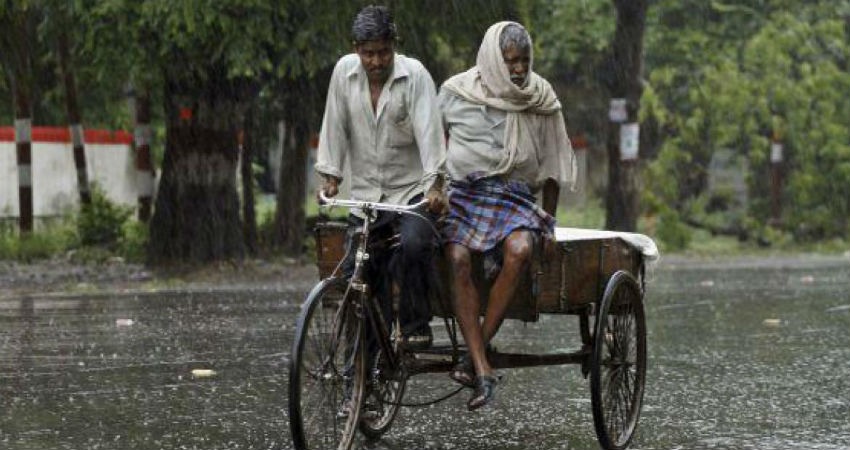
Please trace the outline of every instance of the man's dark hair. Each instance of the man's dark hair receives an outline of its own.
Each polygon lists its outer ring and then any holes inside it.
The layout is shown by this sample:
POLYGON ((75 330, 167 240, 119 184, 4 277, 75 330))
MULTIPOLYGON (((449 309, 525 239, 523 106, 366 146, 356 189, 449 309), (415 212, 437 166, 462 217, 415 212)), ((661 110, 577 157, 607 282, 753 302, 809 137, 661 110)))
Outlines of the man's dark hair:
POLYGON ((396 37, 396 27, 393 21, 393 15, 387 7, 381 6, 370 5, 363 8, 357 15, 352 26, 352 35, 355 43, 359 43, 369 41, 388 40, 393 41, 396 37))

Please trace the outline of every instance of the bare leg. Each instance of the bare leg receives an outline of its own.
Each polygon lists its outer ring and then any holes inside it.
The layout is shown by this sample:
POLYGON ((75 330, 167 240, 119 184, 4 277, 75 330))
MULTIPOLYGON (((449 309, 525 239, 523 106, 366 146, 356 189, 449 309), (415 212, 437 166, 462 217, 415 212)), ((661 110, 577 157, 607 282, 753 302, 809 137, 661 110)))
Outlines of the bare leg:
POLYGON ((469 355, 474 365, 476 374, 481 375, 492 375, 493 371, 486 357, 484 350, 485 346, 479 321, 480 301, 478 293, 471 276, 471 259, 469 249, 459 244, 449 244, 446 248, 446 255, 451 263, 454 296, 453 301, 455 315, 466 343, 469 355))
POLYGON ((482 328, 482 336, 485 347, 497 332, 503 321, 508 305, 516 290, 517 284, 531 256, 531 236, 528 230, 518 230, 513 232, 505 239, 504 246, 503 264, 500 272, 490 291, 487 310, 482 328))

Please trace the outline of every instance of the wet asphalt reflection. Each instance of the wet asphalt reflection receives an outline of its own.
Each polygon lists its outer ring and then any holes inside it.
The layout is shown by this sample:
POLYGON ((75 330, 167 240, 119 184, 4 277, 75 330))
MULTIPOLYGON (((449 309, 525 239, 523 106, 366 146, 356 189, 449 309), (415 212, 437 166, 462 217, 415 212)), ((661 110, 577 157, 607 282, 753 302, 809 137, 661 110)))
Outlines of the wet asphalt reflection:
MULTIPOLYGON (((233 289, 222 292, 180 292, 62 297, 26 297, 0 300, 0 449, 291 449, 287 415, 286 372, 297 312, 311 279, 285 289, 233 289)), ((841 449, 850 448, 850 260, 777 261, 759 260, 722 264, 688 262, 678 267, 667 264, 653 273, 647 301, 649 363, 643 412, 632 449, 841 449)), ((596 449, 588 385, 577 365, 507 370, 494 405, 474 413, 465 412, 468 390, 436 406, 403 409, 386 438, 377 442, 356 442, 358 447, 380 449, 596 449)), ((537 352, 578 349, 577 319, 572 316, 543 316, 538 324, 507 323, 495 343, 500 350, 537 352)), ((456 386, 444 375, 423 375, 410 380, 406 402, 423 402, 449 392, 456 386)))

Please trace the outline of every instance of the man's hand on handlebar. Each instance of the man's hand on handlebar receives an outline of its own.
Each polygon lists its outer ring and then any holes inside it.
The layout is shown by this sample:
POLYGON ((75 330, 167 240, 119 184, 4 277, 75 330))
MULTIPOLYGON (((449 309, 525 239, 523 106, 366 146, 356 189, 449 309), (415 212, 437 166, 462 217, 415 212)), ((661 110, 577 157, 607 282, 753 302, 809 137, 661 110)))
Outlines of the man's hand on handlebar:
POLYGON ((323 175, 324 180, 322 185, 317 193, 317 198, 320 204, 323 203, 321 199, 321 193, 324 193, 325 197, 331 198, 337 195, 339 191, 338 187, 340 182, 339 178, 335 177, 331 175, 323 175))
POLYGON ((428 208, 433 213, 442 216, 448 212, 448 203, 444 188, 444 181, 442 176, 438 176, 424 197, 428 202, 428 208))
POLYGON ((446 214, 448 210, 447 198, 442 189, 431 187, 424 198, 428 201, 428 209, 433 213, 441 216, 446 214))
POLYGON ((435 214, 444 215, 447 211, 447 200, 442 188, 443 184, 441 181, 433 184, 426 194, 422 202, 412 205, 401 205, 385 204, 370 202, 364 202, 356 200, 330 200, 339 193, 339 186, 340 179, 330 175, 323 174, 323 182, 316 194, 319 205, 325 205, 329 203, 336 206, 345 206, 358 208, 367 205, 371 205, 370 208, 376 208, 380 210, 395 211, 405 211, 417 208, 427 203, 428 209, 435 214))

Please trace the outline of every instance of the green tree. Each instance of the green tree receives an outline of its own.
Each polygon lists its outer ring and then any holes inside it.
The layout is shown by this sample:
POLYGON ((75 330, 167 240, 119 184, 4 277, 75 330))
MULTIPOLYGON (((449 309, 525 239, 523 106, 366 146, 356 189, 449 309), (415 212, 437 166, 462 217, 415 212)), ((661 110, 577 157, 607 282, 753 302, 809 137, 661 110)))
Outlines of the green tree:
POLYGON ((775 133, 780 135, 785 147, 784 172, 788 181, 781 193, 784 205, 781 225, 802 239, 847 235, 847 197, 849 186, 844 161, 848 161, 847 126, 843 118, 848 117, 847 71, 840 68, 846 63, 848 47, 841 18, 834 15, 835 2, 812 2, 794 7, 794 13, 789 13, 790 2, 740 2, 733 6, 717 2, 676 2, 662 2, 651 19, 658 30, 649 36, 647 60, 651 70, 642 118, 656 122, 663 131, 657 158, 648 169, 650 213, 660 213, 669 220, 680 219, 721 232, 729 232, 744 237, 759 235, 770 219, 769 194, 770 190, 769 139, 775 133), (732 149, 748 162, 750 203, 744 214, 713 214, 705 207, 717 203, 707 197, 708 164, 715 150, 732 149))
POLYGON ((278 120, 283 120, 287 127, 287 133, 291 138, 285 142, 279 174, 280 185, 278 189, 272 242, 288 254, 297 255, 301 253, 305 236, 305 221, 304 202, 307 196, 305 171, 310 135, 317 130, 329 76, 335 62, 344 52, 350 26, 349 18, 357 11, 355 2, 309 1, 288 1, 286 14, 280 25, 280 40, 284 48, 274 63, 276 71, 273 83, 274 98, 278 106, 276 116, 278 120))
POLYGON ((531 12, 532 18, 532 33, 535 40, 535 69, 545 76, 557 90, 562 101, 570 135, 580 133, 586 136, 594 147, 604 145, 608 124, 607 117, 608 103, 606 89, 601 81, 605 78, 602 71, 610 55, 610 44, 613 39, 616 26, 616 12, 613 3, 608 1, 580 2, 569 0, 558 0, 549 2, 534 2, 531 12))
MULTIPOLYGON (((155 260, 207 260, 242 256, 244 250, 239 203, 236 189, 237 131, 242 127, 244 112, 269 81, 308 77, 322 65, 330 48, 324 38, 336 29, 331 2, 281 1, 266 0, 236 1, 189 0, 140 2, 117 0, 102 0, 91 3, 92 21, 109 24, 100 26, 89 41, 120 40, 135 74, 147 67, 152 84, 161 84, 166 136, 166 146, 161 179, 151 227, 151 257, 155 260)), ((104 60, 115 61, 115 55, 106 54, 104 60)))

